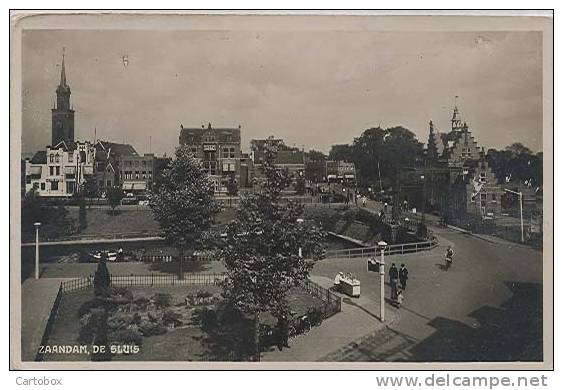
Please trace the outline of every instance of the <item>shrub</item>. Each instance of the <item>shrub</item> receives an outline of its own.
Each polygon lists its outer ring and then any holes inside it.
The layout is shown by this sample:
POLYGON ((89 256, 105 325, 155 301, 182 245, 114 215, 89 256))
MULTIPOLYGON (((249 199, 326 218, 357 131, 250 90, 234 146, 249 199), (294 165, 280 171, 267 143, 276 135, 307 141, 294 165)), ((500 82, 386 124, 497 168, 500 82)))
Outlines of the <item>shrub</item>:
POLYGON ((216 327, 218 322, 218 317, 216 311, 210 308, 206 307, 202 307, 194 311, 194 320, 201 325, 202 330, 207 331, 216 327))
POLYGON ((171 305, 172 297, 170 294, 162 293, 157 293, 152 296, 152 300, 153 302, 156 306, 161 308, 168 307, 171 305))
POLYGON ((109 338, 109 342, 111 343, 123 345, 131 345, 129 344, 141 345, 143 340, 142 339, 142 335, 139 331, 132 329, 125 329, 123 330, 118 330, 110 333, 109 338))
POLYGON ((163 324, 166 325, 171 325, 175 326, 183 324, 182 323, 180 319, 182 318, 181 314, 175 311, 171 310, 166 310, 163 315, 162 320, 163 324))
POLYGON ((115 308, 115 304, 112 302, 102 298, 97 297, 93 299, 85 302, 79 307, 78 313, 78 317, 81 318, 86 314, 89 314, 93 310, 98 309, 102 309, 107 311, 111 311, 115 308))
POLYGON ((148 337, 155 335, 159 335, 164 334, 167 332, 167 328, 161 324, 157 324, 147 321, 142 321, 139 325, 139 331, 143 336, 148 337))
POLYGON ((127 329, 130 325, 134 324, 138 324, 142 321, 139 313, 130 314, 128 313, 115 313, 108 318, 108 328, 116 330, 123 329, 127 329))

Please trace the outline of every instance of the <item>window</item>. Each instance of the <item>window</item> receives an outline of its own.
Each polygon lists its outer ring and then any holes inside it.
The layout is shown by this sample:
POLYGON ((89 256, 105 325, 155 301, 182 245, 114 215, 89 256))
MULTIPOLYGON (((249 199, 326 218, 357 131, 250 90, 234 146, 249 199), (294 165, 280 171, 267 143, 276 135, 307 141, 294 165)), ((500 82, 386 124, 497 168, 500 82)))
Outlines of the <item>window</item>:
POLYGON ((98 184, 99 187, 102 188, 103 188, 103 182, 101 179, 98 184))
POLYGON ((69 153, 68 156, 68 162, 73 162, 73 153, 69 153))
POLYGON ((480 172, 480 176, 479 178, 480 182, 486 182, 486 172, 480 172))
POLYGON ((496 202, 496 194, 494 193, 492 193, 491 196, 492 201, 495 202, 496 202))
POLYGON ((232 147, 230 149, 230 157, 233 158, 235 157, 235 149, 236 148, 232 147))
POLYGON ((66 190, 67 194, 71 194, 74 193, 74 188, 75 182, 67 182, 66 185, 66 190))
MULTIPOLYGON (((41 183, 41 190, 43 190, 44 191, 46 187, 45 184, 46 183, 41 183)), ((34 184, 34 185, 35 186, 37 183, 34 184)))
POLYGON ((54 174, 54 167, 52 166, 49 167, 50 175, 51 176, 55 175, 54 174))
POLYGON ((229 152, 228 148, 223 148, 223 153, 222 157, 224 158, 228 158, 229 156, 229 152))
POLYGON ((106 183, 107 187, 111 187, 112 185, 112 181, 111 180, 107 180, 106 183))
POLYGON ((481 203, 485 203, 487 199, 487 194, 485 193, 481 193, 480 196, 481 203))
POLYGON ((60 158, 58 152, 55 156, 55 162, 58 163, 60 162, 60 158))
POLYGON ((54 156, 55 155, 51 154, 49 156, 49 162, 52 163, 54 162, 54 156))
POLYGON ((49 189, 54 190, 58 190, 58 186, 59 182, 57 181, 51 181, 51 188, 49 189))
POLYGON ((56 171, 56 175, 59 176, 60 174, 60 166, 57 166, 55 167, 56 171))
POLYGON ((142 161, 142 166, 146 166, 147 161, 145 160, 142 161))

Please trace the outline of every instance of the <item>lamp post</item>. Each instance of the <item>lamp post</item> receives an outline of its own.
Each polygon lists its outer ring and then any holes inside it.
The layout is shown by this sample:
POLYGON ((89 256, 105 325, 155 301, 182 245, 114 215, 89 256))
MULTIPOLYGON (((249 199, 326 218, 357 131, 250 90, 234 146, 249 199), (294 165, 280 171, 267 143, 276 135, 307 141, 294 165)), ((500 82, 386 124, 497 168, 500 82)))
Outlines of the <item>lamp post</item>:
POLYGON ((380 274, 380 318, 381 322, 385 322, 385 269, 384 252, 387 245, 388 244, 384 241, 377 242, 381 252, 381 259, 379 268, 380 274))
POLYGON ((507 192, 518 195, 519 199, 520 213, 521 236, 521 242, 524 243, 524 235, 523 216, 523 202, 522 198, 523 196, 522 192, 518 192, 507 189, 504 189, 505 192, 507 192))
MULTIPOLYGON (((301 227, 303 226, 304 220, 302 218, 298 218, 297 221, 298 225, 301 227)), ((301 259, 302 256, 302 250, 301 245, 298 250, 298 254, 301 259)))
POLYGON ((36 233, 35 258, 35 279, 39 279, 39 229, 41 225, 41 223, 39 222, 35 222, 34 225, 36 229, 36 233))

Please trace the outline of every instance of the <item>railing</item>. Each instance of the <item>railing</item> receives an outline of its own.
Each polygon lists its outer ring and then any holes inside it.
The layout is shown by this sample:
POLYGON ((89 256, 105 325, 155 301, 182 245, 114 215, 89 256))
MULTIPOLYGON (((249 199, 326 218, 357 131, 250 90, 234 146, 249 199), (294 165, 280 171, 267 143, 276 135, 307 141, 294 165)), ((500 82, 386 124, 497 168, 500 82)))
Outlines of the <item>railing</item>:
POLYGON ((198 285, 217 285, 226 278, 226 274, 213 274, 200 273, 196 274, 184 274, 184 279, 178 279, 177 275, 155 274, 131 275, 111 275, 111 282, 112 286, 124 287, 129 286, 175 286, 198 285))
POLYGON ((324 302, 322 317, 325 319, 341 311, 341 298, 336 294, 335 294, 309 279, 300 283, 300 286, 306 290, 308 294, 320 299, 324 302))
MULTIPOLYGON (((432 240, 427 241, 403 244, 388 245, 385 249, 385 255, 404 254, 413 253, 432 249, 439 245, 435 238, 430 239, 432 240)), ((377 246, 370 247, 326 251, 325 259, 336 258, 361 258, 377 256, 381 254, 381 249, 377 246)))
MULTIPOLYGON (((178 256, 168 255, 147 255, 145 254, 140 256, 140 261, 149 263, 160 262, 164 262, 164 263, 176 261, 178 260, 178 256)), ((216 252, 210 251, 205 251, 207 252, 198 253, 191 256, 184 256, 184 261, 209 261, 220 260, 216 252)))
POLYGON ((84 277, 70 280, 61 282, 60 287, 60 291, 63 293, 67 293, 71 292, 84 290, 88 288, 93 286, 93 275, 84 277))

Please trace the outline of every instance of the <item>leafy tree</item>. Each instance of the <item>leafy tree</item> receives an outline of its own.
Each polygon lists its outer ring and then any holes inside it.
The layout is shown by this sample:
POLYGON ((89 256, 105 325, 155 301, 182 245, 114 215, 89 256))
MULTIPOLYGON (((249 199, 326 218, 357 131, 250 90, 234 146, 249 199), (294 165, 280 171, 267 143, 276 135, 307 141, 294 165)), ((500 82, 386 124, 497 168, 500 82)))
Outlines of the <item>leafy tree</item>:
POLYGON ((491 168, 500 182, 504 181, 508 176, 511 182, 523 182, 531 180, 531 185, 535 187, 542 185, 543 181, 543 153, 541 152, 534 154, 531 150, 520 143, 516 143, 506 147, 504 150, 489 149, 487 153, 486 158, 491 168))
POLYGON ((237 214, 237 218, 228 225, 226 240, 222 255, 226 268, 227 278, 223 285, 224 295, 228 300, 243 312, 254 316, 255 343, 257 359, 260 355, 259 344, 260 312, 269 312, 279 318, 288 312, 287 294, 290 289, 307 278, 315 260, 321 257, 323 253, 321 242, 325 234, 316 223, 298 222, 303 217, 304 205, 290 201, 281 205, 281 192, 289 184, 289 179, 285 173, 275 168, 276 149, 269 144, 266 149, 263 167, 265 182, 261 192, 248 195, 242 198, 237 214), (298 248, 302 248, 303 257, 300 257, 298 248))
POLYGON ((179 278, 183 279, 183 258, 186 250, 195 250, 203 248, 210 237, 209 231, 215 215, 219 212, 219 207, 213 198, 214 186, 198 161, 191 153, 188 147, 181 146, 176 149, 175 157, 164 171, 159 186, 150 197, 150 206, 156 219, 160 226, 168 244, 178 249, 179 253, 179 278))
POLYGON ((353 157, 354 153, 352 146, 347 144, 332 145, 328 158, 329 160, 338 161, 336 160, 347 161, 353 161, 353 157))
POLYGON ((227 183, 227 189, 228 195, 232 196, 236 196, 238 193, 238 184, 235 177, 234 173, 232 173, 229 175, 229 179, 227 183))
POLYGON ((35 236, 35 230, 34 223, 38 222, 42 223, 40 236, 50 239, 73 234, 77 231, 76 221, 68 215, 68 211, 63 205, 55 206, 50 206, 44 205, 41 198, 35 189, 31 189, 22 200, 21 209, 21 231, 23 240, 32 240, 35 236))
POLYGON ((109 204, 112 210, 112 213, 115 213, 115 210, 117 206, 119 206, 123 198, 123 191, 120 187, 116 186, 107 189, 106 194, 109 204))

